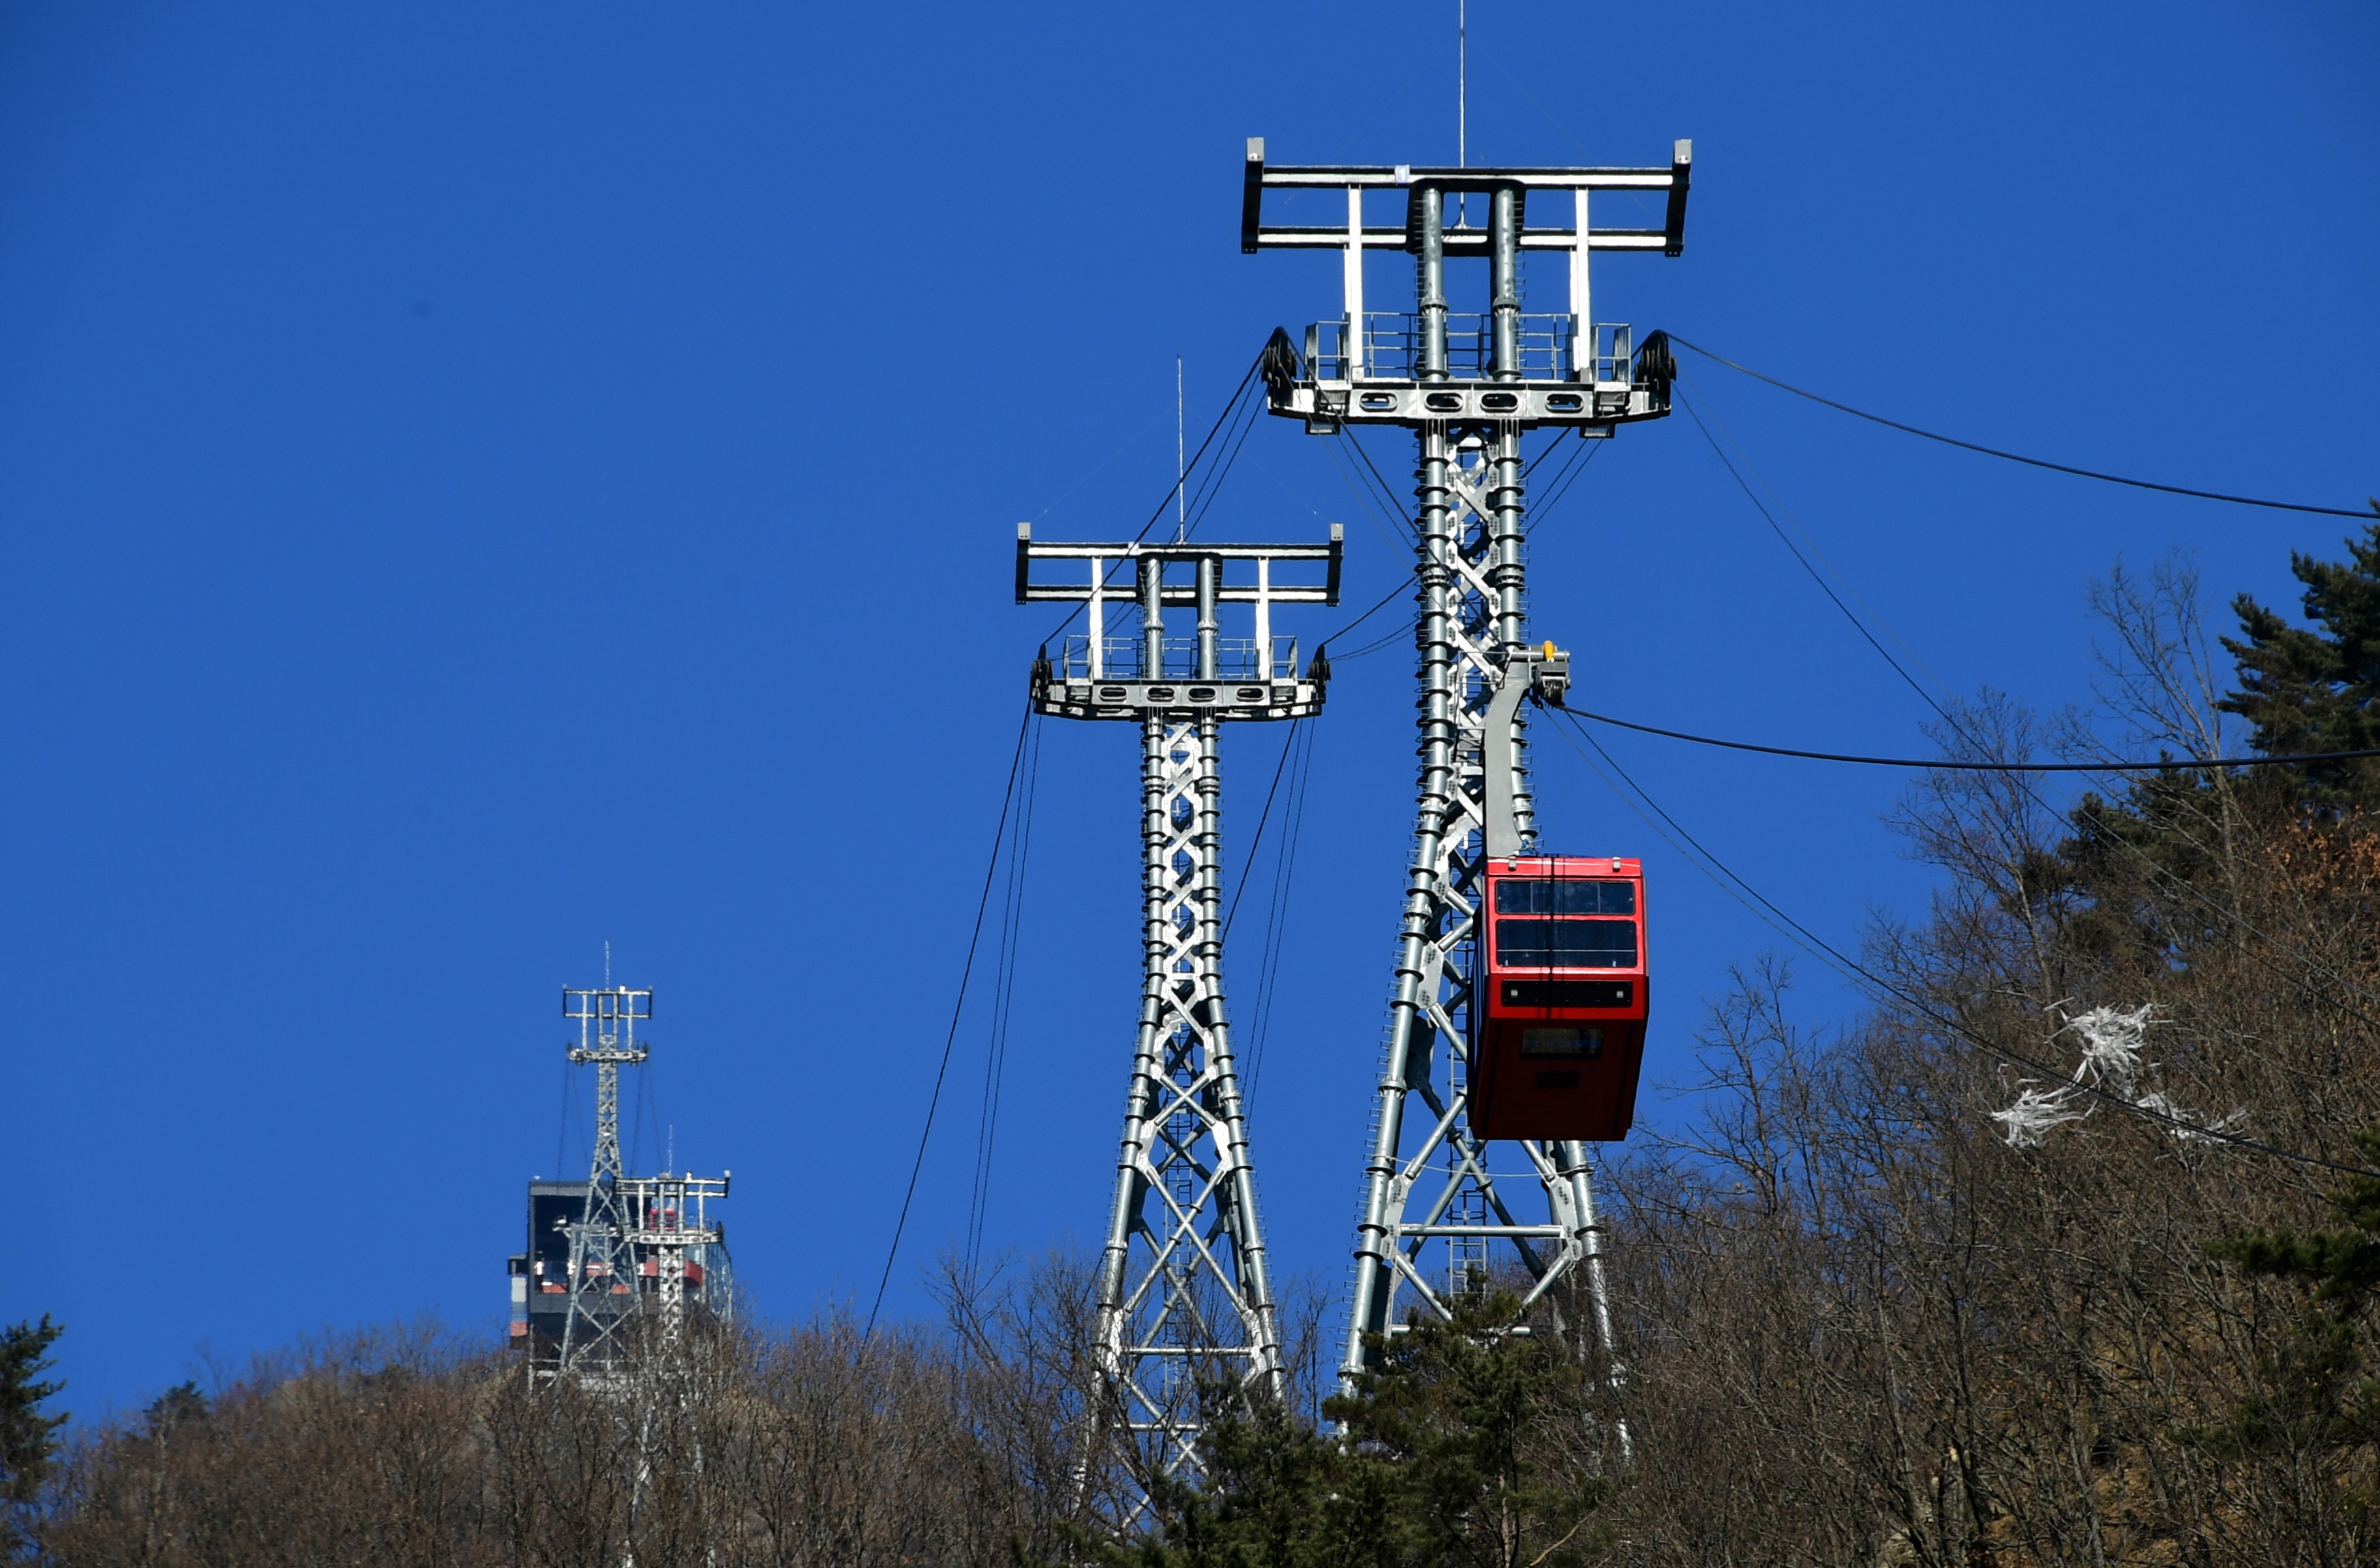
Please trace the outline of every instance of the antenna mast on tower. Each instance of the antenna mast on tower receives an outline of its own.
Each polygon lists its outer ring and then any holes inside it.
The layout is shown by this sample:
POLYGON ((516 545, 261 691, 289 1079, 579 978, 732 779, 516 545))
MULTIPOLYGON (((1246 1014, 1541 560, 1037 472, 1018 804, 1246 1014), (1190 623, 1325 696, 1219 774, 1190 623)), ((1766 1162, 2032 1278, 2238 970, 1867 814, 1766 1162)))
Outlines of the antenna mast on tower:
POLYGON ((1517 711, 1509 741, 1488 742, 1488 701, 1511 675, 1527 681, 1522 435, 1537 428, 1608 439, 1619 424, 1666 416, 1674 369, 1663 334, 1633 346, 1630 326, 1594 322, 1588 266, 1593 251, 1682 252, 1691 143, 1677 140, 1669 168, 1550 168, 1268 165, 1262 139, 1249 140, 1245 168, 1241 249, 1339 249, 1342 254, 1343 315, 1307 326, 1302 346, 1277 330, 1263 360, 1270 409, 1326 436, 1367 424, 1411 430, 1416 441, 1416 583, 1420 762, 1414 840, 1354 1256, 1342 1378, 1364 1368, 1367 1335, 1394 1331, 1401 1295, 1444 1317, 1499 1241, 1511 1244, 1530 1278, 1527 1298, 1560 1311, 1554 1285, 1581 1271, 1597 1332, 1609 1345, 1602 1249, 1584 1141, 1516 1140, 1522 1178, 1495 1174, 1467 1117, 1468 1035, 1479 962, 1476 899, 1489 820, 1529 846, 1537 833, 1517 711), (1367 310, 1364 265, 1366 249, 1399 250, 1415 258, 1415 292, 1411 311, 1367 310), (1521 260, 1528 250, 1566 256, 1570 309, 1560 315, 1521 312, 1521 260), (1661 228, 1592 227, 1589 198, 1597 191, 1666 195, 1661 228), (1445 288, 1450 258, 1488 261, 1488 311, 1453 314, 1445 288), (1263 222, 1265 195, 1344 196, 1326 224, 1280 226, 1263 222), (1448 223, 1449 199, 1485 198, 1487 227, 1448 223), (1518 1193, 1533 1186, 1543 1194, 1543 1222, 1516 1213, 1518 1193), (1368 223, 1366 199, 1401 205, 1401 224, 1368 223), (1425 1250, 1443 1246, 1446 1270, 1433 1282, 1425 1250), (1416 1095, 1427 1114, 1408 1120, 1416 1095))
POLYGON ((623 1358, 621 1326, 635 1308, 638 1282, 619 1139, 619 1068, 646 1062, 650 1048, 636 1038, 636 1026, 652 1016, 653 991, 607 985, 601 989, 565 989, 565 1015, 581 1026, 577 1043, 566 1046, 571 1064, 596 1065, 598 1079, 596 1129, 582 1216, 570 1229, 571 1241, 566 1285, 569 1296, 557 1370, 565 1375, 595 1367, 611 1367, 623 1358))
POLYGON ((1016 602, 1076 602, 1087 606, 1088 634, 1067 638, 1054 663, 1044 648, 1030 681, 1034 711, 1048 717, 1135 723, 1142 737, 1144 989, 1106 1239, 1098 1279, 1097 1391, 1080 1477, 1128 1527, 1142 1517, 1151 1479, 1197 1476, 1204 1399, 1218 1386, 1269 1398, 1283 1392, 1281 1342, 1256 1198, 1255 1171, 1223 992, 1220 729, 1225 721, 1293 721, 1319 712, 1329 673, 1322 651, 1301 672, 1295 640, 1272 635, 1272 609, 1281 603, 1337 603, 1342 538, 1333 524, 1328 544, 1060 543, 1033 541, 1029 523, 1017 527, 1016 602), (1224 604, 1252 606, 1253 636, 1223 638, 1219 616, 1224 604), (1195 608, 1195 638, 1166 637, 1166 608, 1195 608), (1137 610, 1137 636, 1109 637, 1107 615, 1128 606, 1137 610), (1069 582, 1035 581, 1037 561, 1071 563, 1069 582), (1281 581, 1282 566, 1321 567, 1322 582, 1281 581))

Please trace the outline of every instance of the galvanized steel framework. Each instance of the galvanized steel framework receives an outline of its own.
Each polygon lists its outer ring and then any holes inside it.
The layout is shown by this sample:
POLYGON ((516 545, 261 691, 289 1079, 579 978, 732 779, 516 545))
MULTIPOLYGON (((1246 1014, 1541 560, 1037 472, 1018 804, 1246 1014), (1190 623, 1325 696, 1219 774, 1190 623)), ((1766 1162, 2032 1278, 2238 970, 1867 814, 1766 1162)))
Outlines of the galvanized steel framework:
MULTIPOLYGON (((727 1197, 732 1173, 714 1179, 664 1172, 657 1176, 621 1179, 615 1189, 627 1212, 622 1238, 655 1263, 660 1349, 665 1356, 674 1354, 681 1343, 685 1321, 687 1252, 698 1251, 708 1262, 723 1242, 723 1227, 709 1219, 708 1202, 727 1197)), ((714 1282, 712 1271, 705 1270, 706 1287, 714 1282)))
POLYGON ((1537 426, 1609 438, 1618 424, 1667 414, 1671 367, 1658 334, 1637 349, 1625 324, 1594 322, 1588 263, 1594 249, 1682 251, 1691 146, 1678 141, 1670 168, 1271 167, 1252 138, 1245 164, 1242 249, 1335 249, 1342 252, 1343 317, 1308 327, 1303 346, 1278 332, 1264 361, 1271 410, 1326 436, 1369 423, 1415 432, 1419 758, 1415 834, 1360 1210, 1342 1378, 1363 1368, 1368 1335, 1395 1331, 1402 1291, 1440 1316, 1486 1265, 1490 1243, 1510 1242, 1529 1276, 1533 1302, 1578 1271, 1598 1342, 1611 1337, 1600 1236, 1585 1143, 1525 1140, 1513 1145, 1527 1174, 1496 1173, 1464 1117, 1469 1009, 1477 957, 1475 891, 1488 827, 1488 767, 1509 768, 1508 818, 1496 835, 1533 845, 1536 835, 1520 723, 1505 757, 1485 743, 1488 701, 1508 678, 1527 680, 1521 435, 1537 426), (1415 309, 1410 313, 1366 310, 1364 252, 1395 248, 1415 258, 1415 309), (1568 253, 1569 312, 1524 317, 1521 309, 1521 255, 1531 249, 1568 253), (1661 229, 1596 229, 1589 223, 1591 191, 1664 192, 1668 205, 1661 229), (1266 192, 1344 193, 1344 224, 1266 225, 1261 209, 1266 192), (1463 318, 1451 312, 1444 280, 1448 257, 1482 257, 1489 262, 1489 310, 1463 318), (1364 198, 1374 190, 1403 198, 1402 225, 1367 225, 1364 198), (1486 227, 1448 225, 1448 198, 1478 198, 1486 227), (1553 198, 1570 226, 1529 226, 1526 203, 1553 198), (1521 1187, 1540 1192, 1546 1219, 1524 1218, 1513 1209, 1521 1187), (1446 1270, 1433 1282, 1424 1258, 1430 1243, 1444 1244, 1446 1270), (1407 1117, 1416 1096, 1427 1116, 1407 1117))
POLYGON ((566 1047, 571 1064, 596 1065, 598 1081, 596 1125, 584 1213, 570 1231, 569 1304, 556 1370, 565 1374, 619 1364, 626 1351, 621 1328, 636 1306, 637 1279, 619 1139, 619 1068, 646 1062, 650 1049, 636 1039, 636 1025, 651 1019, 653 1000, 651 989, 610 987, 564 990, 565 1016, 580 1024, 578 1043, 566 1047))
POLYGON ((1336 603, 1342 530, 1322 545, 1038 543, 1018 527, 1017 602, 1075 601, 1087 606, 1088 630, 1034 665, 1032 702, 1043 716, 1136 723, 1142 751, 1144 986, 1110 1216, 1098 1282, 1097 1370, 1082 1484, 1104 1491, 1099 1473, 1122 1464, 1121 1524, 1136 1518, 1149 1477, 1196 1474, 1204 1405, 1220 1390, 1279 1396, 1282 1376, 1280 1335, 1257 1201, 1256 1175, 1224 994, 1220 731, 1225 720, 1295 720, 1319 711, 1328 668, 1299 668, 1295 642, 1272 636, 1271 611, 1279 603, 1336 603), (1228 602, 1252 607, 1253 636, 1224 639, 1219 612, 1228 602), (1195 638, 1165 638, 1166 606, 1196 607, 1195 638), (1109 637, 1108 614, 1129 608, 1137 617, 1136 636, 1109 637), (1074 562, 1067 582, 1036 581, 1035 562, 1074 562), (1276 581, 1278 567, 1325 567, 1323 583, 1276 581))

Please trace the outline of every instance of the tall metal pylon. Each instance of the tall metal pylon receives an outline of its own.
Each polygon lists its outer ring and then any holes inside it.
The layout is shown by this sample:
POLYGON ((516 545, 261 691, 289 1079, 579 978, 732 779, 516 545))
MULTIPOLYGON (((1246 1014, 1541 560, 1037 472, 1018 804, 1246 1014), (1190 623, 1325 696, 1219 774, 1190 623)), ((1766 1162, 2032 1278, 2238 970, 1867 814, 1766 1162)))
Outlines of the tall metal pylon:
POLYGON ((652 1016, 653 991, 608 986, 563 991, 565 1015, 580 1026, 577 1042, 565 1046, 570 1063, 597 1066, 596 1127, 583 1216, 572 1228, 568 1282, 569 1303, 556 1370, 565 1375, 617 1366, 626 1350, 621 1328, 636 1308, 638 1279, 619 1138, 619 1068, 624 1064, 642 1064, 649 1057, 649 1046, 637 1039, 636 1027, 652 1016))
POLYGON ((1142 1004, 1125 1100, 1119 1161, 1098 1281, 1097 1393, 1090 1409, 1084 1478, 1120 1461, 1127 1476, 1118 1523, 1136 1521, 1149 1477, 1196 1476, 1206 1404, 1220 1391, 1279 1398, 1283 1374, 1279 1326, 1260 1224, 1243 1088, 1235 1068, 1223 983, 1220 731, 1225 721, 1294 721, 1320 711, 1329 673, 1322 651, 1301 671, 1295 639, 1274 638, 1271 613, 1278 603, 1337 603, 1342 537, 1334 524, 1328 544, 1054 543, 1033 541, 1029 524, 1017 527, 1017 602, 1077 602, 1087 606, 1087 633, 1066 638, 1055 662, 1045 646, 1032 671, 1034 710, 1046 717, 1135 723, 1141 731, 1144 965, 1142 1004), (1225 603, 1253 606, 1252 636, 1222 638, 1219 611, 1225 603), (1195 638, 1166 638, 1167 607, 1195 606, 1195 638), (1110 637, 1108 613, 1129 606, 1137 611, 1137 635, 1110 637), (1072 562, 1073 581, 1036 582, 1033 562, 1072 562), (1298 564, 1324 567, 1323 582, 1284 583, 1275 570, 1298 564))
MULTIPOLYGON (((1506 679, 1527 677, 1522 434, 1540 427, 1608 439, 1621 423, 1666 416, 1674 368, 1663 334, 1634 346, 1630 326, 1594 322, 1588 261, 1595 250, 1682 251, 1692 147, 1678 140, 1669 168, 1268 166, 1262 139, 1249 140, 1245 170, 1242 249, 1336 249, 1342 253, 1343 316, 1307 326, 1302 346, 1277 330, 1264 358, 1269 409, 1325 436, 1367 424, 1415 432, 1419 757, 1415 825, 1355 1241, 1342 1379, 1362 1370, 1370 1336, 1397 1331, 1401 1293, 1443 1317, 1500 1240, 1514 1247, 1536 1303, 1573 1270, 1583 1273, 1595 1333, 1609 1348, 1609 1308, 1585 1144, 1521 1140, 1515 1149, 1528 1175, 1500 1184, 1465 1117, 1469 1007, 1478 955, 1474 893, 1489 808, 1486 708, 1506 679), (1367 249, 1404 250, 1415 259, 1415 307, 1409 313, 1366 310, 1364 260, 1367 249), (1522 254, 1533 249, 1566 254, 1570 309, 1563 314, 1522 313, 1522 254), (1596 190, 1666 194, 1662 228, 1593 228, 1588 207, 1596 190), (1488 311, 1451 313, 1444 265, 1451 257, 1488 261, 1488 311), (1267 225, 1262 209, 1267 191, 1344 201, 1321 224, 1267 225), (1374 192, 1401 201, 1402 225, 1367 225, 1365 198, 1374 192), (1448 199, 1476 195, 1488 225, 1448 224, 1448 199), (1530 226, 1526 207, 1552 201, 1570 226, 1530 226), (1541 1192, 1546 1220, 1523 1219, 1513 1208, 1524 1185, 1541 1192), (1446 1248, 1446 1271, 1431 1280, 1424 1253, 1434 1243, 1446 1248), (1407 1117, 1417 1095, 1427 1115, 1407 1117)), ((1536 839, 1523 728, 1516 718, 1497 804, 1524 845, 1536 839)))

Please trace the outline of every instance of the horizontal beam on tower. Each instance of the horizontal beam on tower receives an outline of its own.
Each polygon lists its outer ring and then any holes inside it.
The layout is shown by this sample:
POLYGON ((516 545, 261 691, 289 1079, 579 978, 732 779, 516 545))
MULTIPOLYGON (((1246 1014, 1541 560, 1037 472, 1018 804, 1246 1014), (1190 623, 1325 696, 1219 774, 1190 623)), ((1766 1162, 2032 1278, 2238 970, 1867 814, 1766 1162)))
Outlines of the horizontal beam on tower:
MULTIPOLYGON (((1138 602, 1138 563, 1148 561, 1175 565, 1206 562, 1256 564, 1260 570, 1255 582, 1232 583, 1218 577, 1214 599, 1220 603, 1338 603, 1343 548, 1343 525, 1331 523, 1329 541, 1310 544, 1245 544, 1217 542, 1163 541, 1083 542, 1035 541, 1029 521, 1017 524, 1015 577, 1016 602, 1109 600, 1138 602), (1036 560, 1075 560, 1132 568, 1116 581, 1104 570, 1071 583, 1034 582, 1030 564, 1036 560), (1275 583, 1271 577, 1272 565, 1316 562, 1326 568, 1320 584, 1275 583)), ((1174 581, 1162 587, 1164 605, 1196 606, 1199 590, 1193 582, 1174 581)))
MULTIPOLYGON (((1401 227, 1378 227, 1364 224, 1352 206, 1348 224, 1265 226, 1260 220, 1264 190, 1346 190, 1355 201, 1366 189, 1433 190, 1447 194, 1492 193, 1499 189, 1517 190, 1524 201, 1528 191, 1658 190, 1669 194, 1662 228, 1588 229, 1586 249, 1658 250, 1673 257, 1681 253, 1692 162, 1691 140, 1677 140, 1669 168, 1572 167, 1548 168, 1456 167, 1403 165, 1266 165, 1263 138, 1248 139, 1241 231, 1243 252, 1279 248, 1345 248, 1353 238, 1362 247, 1419 251, 1422 242, 1415 201, 1409 201, 1406 224, 1401 227)), ((1523 249, 1576 250, 1579 230, 1522 225, 1517 242, 1523 249)), ((1444 255, 1486 256, 1490 243, 1486 231, 1456 228, 1444 233, 1444 255)))
MULTIPOLYGON (((1277 225, 1260 228, 1260 249, 1345 249, 1350 232, 1345 226, 1277 225)), ((1596 250, 1666 251, 1670 243, 1666 231, 1659 229, 1590 230, 1589 249, 1596 250)), ((1518 240, 1522 249, 1569 252, 1576 249, 1574 228, 1532 227, 1523 230, 1518 240)), ((1486 257, 1488 253, 1488 239, 1484 230, 1446 229, 1443 251, 1449 257, 1486 257)), ((1366 249, 1402 250, 1411 249, 1403 228, 1366 225, 1362 231, 1366 249)))

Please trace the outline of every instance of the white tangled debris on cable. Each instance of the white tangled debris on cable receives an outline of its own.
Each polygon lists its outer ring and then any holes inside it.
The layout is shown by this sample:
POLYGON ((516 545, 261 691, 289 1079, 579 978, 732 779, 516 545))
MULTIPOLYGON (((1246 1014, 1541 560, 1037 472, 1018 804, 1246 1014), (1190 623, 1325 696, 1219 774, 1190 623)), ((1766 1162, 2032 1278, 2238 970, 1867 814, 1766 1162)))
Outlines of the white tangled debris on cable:
POLYGON ((2204 1141, 2207 1134, 2228 1132, 2246 1120, 2246 1111, 2237 1109, 2215 1122, 2206 1122, 2163 1093, 2142 1086, 2154 1065, 2144 1060, 2145 1032, 2155 1021, 2155 1003, 2127 1011, 2109 1006, 2094 1007, 2066 1021, 2049 1039, 2049 1044, 2070 1032, 2082 1042, 2081 1060, 2073 1077, 2044 1089, 2037 1079, 2020 1079, 2018 1099, 2007 1109, 1990 1113, 1991 1119, 2002 1124, 2007 1144, 2015 1147, 2039 1146, 2052 1128, 2088 1118, 2104 1096, 2162 1118, 2169 1134, 2180 1141, 2204 1141))

